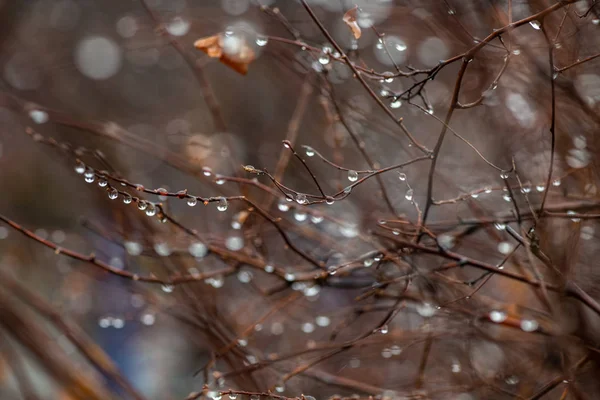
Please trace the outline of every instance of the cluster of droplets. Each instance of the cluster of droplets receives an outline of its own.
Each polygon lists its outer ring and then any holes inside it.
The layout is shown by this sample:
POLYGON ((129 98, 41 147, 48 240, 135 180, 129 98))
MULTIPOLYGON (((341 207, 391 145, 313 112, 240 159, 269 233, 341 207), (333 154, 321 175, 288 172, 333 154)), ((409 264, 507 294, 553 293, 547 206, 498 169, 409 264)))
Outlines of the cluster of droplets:
POLYGON ((98 320, 98 325, 102 328, 107 328, 112 327, 118 329, 122 329, 125 325, 125 321, 123 318, 119 317, 114 317, 106 316, 108 317, 103 317, 98 320))
POLYGON ((398 356, 402 353, 402 349, 397 345, 394 345, 389 348, 384 348, 381 353, 382 357, 387 359, 392 357, 394 356, 398 356))

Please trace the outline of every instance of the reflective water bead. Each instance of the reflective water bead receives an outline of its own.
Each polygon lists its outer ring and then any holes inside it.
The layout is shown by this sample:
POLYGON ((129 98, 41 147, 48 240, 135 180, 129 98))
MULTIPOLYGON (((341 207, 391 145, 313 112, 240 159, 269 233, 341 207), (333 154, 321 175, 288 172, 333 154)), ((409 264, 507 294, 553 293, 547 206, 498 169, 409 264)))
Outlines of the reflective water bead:
POLYGON ((174 289, 174 285, 167 284, 163 284, 161 287, 162 291, 166 293, 172 293, 174 289))
POLYGON ((334 204, 334 198, 330 196, 327 196, 325 199, 327 205, 331 205, 334 204))
POLYGON ((557 178, 558 179, 553 180, 552 185, 556 187, 561 185, 561 180, 557 178))
POLYGON ((223 197, 219 199, 219 200, 217 203, 217 210, 223 212, 227 210, 228 206, 228 202, 226 198, 223 197))
POLYGON ((256 40, 256 44, 260 47, 261 47, 265 46, 268 42, 268 38, 264 36, 257 36, 256 40))
POLYGON ((389 329, 387 325, 383 325, 379 330, 381 334, 387 334, 389 331, 389 329))
POLYGON ((343 194, 350 194, 352 190, 352 187, 350 186, 346 186, 348 187, 344 188, 343 192, 345 193, 343 194))
POLYGON ((507 193, 503 194, 503 199, 508 202, 512 201, 511 200, 511 196, 507 193))
POLYGON ((489 317, 491 321, 496 323, 500 323, 506 320, 507 316, 505 312, 497 310, 494 310, 489 313, 489 317))
POLYGON ((323 53, 321 54, 320 54, 318 59, 319 63, 323 65, 327 65, 330 61, 330 58, 328 54, 323 53))
POLYGON ((508 179, 509 175, 507 172, 501 172, 500 176, 502 180, 503 179, 508 179))
POLYGON ((492 188, 488 187, 487 186, 484 190, 484 193, 488 194, 492 192, 492 188))
POLYGON ((129 204, 132 202, 132 198, 131 195, 127 194, 126 193, 123 197, 123 203, 125 204, 129 204))
POLYGON ((307 199, 306 195, 302 193, 298 193, 296 196, 296 202, 299 204, 305 204, 308 202, 307 199))
POLYGON ((401 354, 402 350, 398 345, 395 345, 390 348, 392 355, 394 355, 396 356, 401 354))
POLYGON ((545 186, 543 185, 538 185, 537 184, 536 189, 539 192, 543 192, 545 190, 545 186))
MULTIPOLYGON (((568 213, 566 214, 570 215, 574 215, 578 214, 574 211, 570 210, 566 212, 568 213)), ((577 222, 576 223, 581 221, 581 219, 579 218, 571 218, 572 223, 573 222, 577 222)))
POLYGON ((316 324, 321 327, 325 327, 329 326, 330 322, 330 318, 326 316, 317 316, 316 319, 316 324))
POLYGON ((142 200, 140 200, 137 205, 138 209, 143 211, 144 210, 148 207, 148 205, 146 201, 142 200))
POLYGON ((324 219, 324 217, 319 215, 312 215, 311 218, 311 222, 315 224, 320 224, 324 219))
POLYGON ((394 109, 400 108, 402 104, 401 100, 397 98, 394 98, 390 103, 390 107, 394 109))
POLYGON ((348 180, 352 182, 354 182, 358 180, 358 175, 357 171, 353 170, 349 170, 348 173, 348 180))
POLYGON ((101 178, 98 182, 98 186, 102 187, 106 187, 108 184, 108 182, 103 178, 101 178))
POLYGON ((274 388, 275 388, 276 391, 280 393, 285 391, 285 386, 284 382, 281 381, 276 384, 274 388))
POLYGON ((525 319, 520 322, 520 326, 523 331, 528 332, 532 332, 537 330, 539 326, 538 322, 536 320, 530 319, 525 319))
POLYGON ((292 272, 288 272, 284 274, 284 279, 289 282, 293 282, 296 279, 295 274, 292 273, 292 272))
POLYGON ((315 152, 313 148, 308 146, 305 147, 305 152, 308 157, 313 157, 315 154, 315 152))
POLYGON ((412 201, 414 192, 412 188, 408 189, 405 195, 405 198, 410 201, 412 201))
POLYGON ((74 169, 77 174, 84 174, 86 170, 86 168, 84 164, 79 162, 79 163, 76 164, 74 169))
POLYGON ((49 118, 48 114, 44 111, 40 110, 31 110, 29 113, 30 118, 37 124, 42 124, 46 123, 49 119, 49 118))
POLYGON ((494 223, 495 228, 498 230, 505 230, 506 228, 506 224, 499 222, 495 222, 497 223, 494 223))
POLYGON ((187 205, 191 207, 193 207, 197 205, 197 198, 195 197, 189 197, 187 200, 187 205))
POLYGON ((226 182, 224 178, 220 175, 218 175, 214 178, 216 178, 215 183, 218 185, 222 185, 226 182))
POLYGON ((312 323, 308 322, 307 322, 302 325, 302 331, 305 333, 312 333, 315 329, 314 325, 312 323))
POLYGON ((273 273, 275 270, 274 266, 269 264, 266 264, 264 268, 265 272, 269 273, 273 273))
POLYGON ((91 176, 85 176, 84 181, 85 179, 85 182, 89 183, 93 183, 95 180, 95 175, 92 174, 91 176))
POLYGON ((425 318, 428 318, 433 316, 436 312, 436 308, 432 305, 429 303, 420 303, 416 305, 416 310, 418 314, 425 318))
POLYGON ((225 244, 226 248, 232 251, 236 251, 241 250, 244 246, 244 241, 242 237, 236 236, 231 236, 226 239, 225 244))
POLYGON ((232 392, 232 393, 229 394, 229 399, 232 400, 236 400, 237 398, 237 394, 232 392))
POLYGON ((302 222, 306 220, 307 218, 307 213, 306 213, 302 211, 296 211, 294 214, 294 219, 299 222, 302 222))
POLYGON ((110 190, 108 194, 109 199, 113 200, 118 198, 118 191, 114 188, 110 190))
POLYGON ((283 212, 287 212, 289 209, 290 208, 288 204, 286 204, 286 201, 282 200, 280 202, 279 200, 278 207, 279 211, 283 212))
POLYGON ((392 356, 391 350, 388 348, 384 348, 381 353, 382 357, 385 358, 391 358, 392 356))
POLYGON ((391 72, 387 71, 383 73, 385 83, 392 83, 394 79, 394 74, 391 72))
POLYGON ((498 243, 498 250, 501 254, 506 255, 510 253, 513 250, 514 246, 510 243, 505 241, 498 243))
POLYGON ((372 258, 368 258, 363 261, 363 265, 368 268, 369 267, 373 264, 374 260, 372 258))
POLYGON ((204 176, 208 177, 212 175, 212 169, 209 167, 203 167, 202 170, 204 176))
POLYGON ((541 26, 539 22, 535 20, 534 21, 530 21, 529 23, 533 29, 538 30, 540 30, 541 26))
POLYGON ((194 257, 197 258, 201 258, 205 256, 207 254, 208 250, 207 246, 204 243, 200 242, 195 242, 191 244, 190 244, 188 248, 189 253, 194 257))

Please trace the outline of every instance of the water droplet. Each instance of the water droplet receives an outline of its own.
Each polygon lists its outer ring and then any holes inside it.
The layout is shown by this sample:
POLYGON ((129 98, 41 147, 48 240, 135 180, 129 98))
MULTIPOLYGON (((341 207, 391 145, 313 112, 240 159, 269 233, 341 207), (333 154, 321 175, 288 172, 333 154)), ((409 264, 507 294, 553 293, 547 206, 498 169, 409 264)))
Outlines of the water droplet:
POLYGON ((98 320, 98 325, 102 328, 107 328, 111 326, 112 324, 112 317, 103 317, 98 320))
POLYGON ((141 254, 143 250, 142 246, 138 243, 129 241, 124 243, 124 246, 128 254, 132 256, 137 256, 141 254))
POLYGON ((269 264, 266 264, 264 268, 265 272, 269 273, 273 273, 275 270, 274 266, 269 264))
POLYGON ((275 387, 274 387, 277 392, 281 393, 285 391, 285 386, 284 382, 281 381, 276 384, 275 387))
POLYGON ((197 198, 195 197, 189 197, 187 200, 187 205, 191 207, 193 207, 197 205, 197 198))
POLYGON ((390 103, 390 107, 394 109, 400 108, 402 104, 401 100, 398 98, 394 98, 390 103))
POLYGON ((507 179, 509 178, 509 174, 506 172, 501 172, 500 176, 502 180, 503 179, 507 179))
POLYGON ((242 270, 238 272, 237 276, 238 280, 242 283, 248 283, 252 280, 253 276, 251 272, 250 271, 242 270))
POLYGON ((207 246, 204 243, 200 242, 195 242, 191 244, 190 244, 188 248, 189 253, 194 257, 197 258, 201 258, 205 256, 207 254, 208 250, 207 246))
MULTIPOLYGON (((578 214, 574 211, 570 210, 566 212, 568 213, 566 214, 570 215, 574 215, 578 214)), ((571 221, 576 223, 581 221, 581 219, 579 218, 572 218, 571 221)))
POLYGON ((410 201, 412 201, 414 192, 412 188, 408 189, 405 195, 405 198, 410 201))
POLYGON ((118 198, 118 191, 114 188, 110 190, 108 194, 109 199, 113 200, 118 198))
POLYGON ((556 187, 560 186, 561 184, 561 180, 557 178, 558 179, 553 180, 552 185, 556 187))
POLYGON ((222 398, 222 394, 219 392, 215 392, 212 396, 213 399, 216 400, 221 400, 222 398))
POLYGON ((515 385, 519 383, 519 381, 518 377, 517 377, 513 375, 507 377, 505 381, 508 385, 515 385))
POLYGON ((390 358, 392 357, 392 353, 390 349, 388 348, 384 348, 381 353, 382 357, 385 358, 390 358))
POLYGON ((123 196, 123 203, 126 204, 131 204, 132 200, 132 199, 131 195, 127 194, 126 194, 124 195, 123 196))
POLYGON ((352 187, 350 186, 348 186, 344 188, 343 193, 347 195, 351 193, 352 189, 352 187))
POLYGON ((330 325, 330 318, 326 316, 317 316, 316 319, 316 324, 321 327, 326 327, 330 325))
POLYGON ((279 211, 283 212, 287 212, 289 209, 290 208, 288 204, 286 204, 286 201, 282 200, 280 202, 279 200, 278 207, 279 211))
POLYGON ((492 188, 488 187, 487 186, 484 190, 484 193, 488 194, 492 192, 492 188))
POLYGON ((215 183, 218 185, 222 185, 227 181, 220 175, 216 175, 215 178, 216 178, 215 183))
POLYGON ((311 222, 315 224, 320 224, 324 219, 324 217, 320 215, 312 215, 311 218, 311 222))
POLYGON ((506 202, 510 202, 511 201, 511 197, 508 193, 504 193, 506 194, 503 194, 502 198, 503 196, 503 198, 506 202))
POLYGON ((401 181, 405 181, 407 177, 405 173, 399 173, 399 180, 401 181))
POLYGON ((123 328, 125 324, 125 320, 121 318, 117 317, 112 320, 112 326, 117 329, 119 329, 123 328))
POLYGON ((209 177, 212 175, 212 169, 209 167, 203 167, 202 170, 204 176, 209 177))
POLYGON ((458 363, 456 362, 451 365, 451 371, 454 373, 460 373, 461 371, 461 365, 458 363))
POLYGON ((98 186, 102 187, 106 187, 108 184, 108 182, 104 179, 103 178, 98 181, 98 186))
POLYGON ((298 193, 296 196, 296 202, 299 204, 306 204, 308 201, 306 195, 302 193, 298 193))
POLYGON ((529 23, 533 29, 538 30, 542 29, 541 28, 540 23, 538 21, 534 20, 535 21, 530 21, 529 23))
POLYGON ((475 199, 478 198, 479 194, 477 193, 473 193, 472 192, 471 197, 475 199))
POLYGON ((168 256, 171 254, 171 250, 168 244, 166 243, 158 243, 154 244, 154 249, 157 254, 161 256, 168 256))
POLYGON ((84 174, 86 170, 86 166, 83 163, 79 162, 75 165, 75 172, 78 174, 84 174))
POLYGON ((545 186, 543 185, 536 185, 536 190, 539 192, 543 192, 545 190, 545 186))
POLYGON ((289 282, 293 282, 296 279, 295 274, 294 274, 291 272, 286 272, 284 276, 284 279, 289 282))
POLYGON ((502 254, 506 255, 510 253, 513 250, 514 246, 510 243, 505 241, 498 243, 498 251, 502 254))
POLYGON ((307 297, 313 297, 320 293, 321 287, 318 285, 312 285, 314 286, 307 287, 303 290, 303 294, 307 297))
POLYGON ((49 119, 47 112, 40 110, 32 110, 29 112, 29 116, 32 120, 34 122, 37 124, 42 124, 46 123, 49 119))
POLYGON ((229 395, 229 399, 232 400, 236 400, 237 398, 237 394, 235 393, 230 393, 229 395))
POLYGON ((305 152, 308 157, 313 157, 315 154, 315 152, 313 148, 308 146, 305 147, 305 152))
POLYGON ((505 312, 497 310, 494 310, 489 313, 489 317, 491 321, 497 323, 501 323, 506 320, 507 316, 505 312))
POLYGON ((228 206, 228 202, 226 198, 223 197, 219 199, 219 200, 217 203, 217 210, 223 212, 227 210, 228 206))
POLYGON ((536 331, 539 327, 539 325, 537 321, 532 319, 523 319, 520 323, 520 325, 521 329, 525 332, 531 332, 536 331))
POLYGON ((299 210, 294 213, 294 219, 299 222, 302 222, 306 220, 307 218, 307 213, 299 210))
POLYGON ((327 65, 330 61, 330 58, 328 54, 323 53, 321 53, 318 59, 319 63, 323 65, 327 65))
POLYGON ((379 330, 380 333, 383 334, 387 334, 389 331, 389 329, 387 325, 383 325, 379 330))
POLYGON ((352 182, 354 182, 358 180, 358 173, 354 170, 349 170, 348 173, 348 180, 352 182))
POLYGON ((392 83, 394 79, 394 75, 392 72, 388 71, 387 71, 383 73, 384 78, 384 82, 388 83, 392 83))
POLYGON ((315 326, 311 323, 309 322, 307 322, 302 325, 302 331, 305 333, 311 333, 315 330, 315 326))
POLYGON ((268 42, 268 38, 264 36, 257 36, 256 40, 256 44, 260 47, 266 46, 268 42))
POLYGON ((418 314, 425 318, 428 318, 433 316, 436 312, 437 311, 435 307, 429 303, 420 303, 416 305, 416 310, 418 314))
POLYGON ((517 56, 521 54, 521 50, 519 49, 514 49, 512 52, 513 55, 517 56))
POLYGON ((141 320, 142 324, 147 325, 145 326, 150 326, 154 324, 156 319, 155 315, 151 313, 147 313, 143 314, 140 320, 141 320))
POLYGON ((326 196, 325 200, 327 205, 331 205, 334 204, 334 198, 330 196, 326 196))
POLYGON ((137 205, 138 209, 143 211, 144 210, 147 208, 148 204, 146 201, 142 200, 140 200, 137 205))
POLYGON ((225 244, 226 248, 232 251, 236 251, 241 250, 244 246, 244 241, 242 237, 236 236, 231 236, 226 239, 225 244))
POLYGON ((167 284, 163 284, 161 287, 162 291, 166 293, 172 293, 174 290, 174 285, 167 284))
POLYGON ((368 268, 368 267, 373 266, 371 265, 375 262, 374 261, 372 258, 368 258, 363 261, 363 265, 368 268))
POLYGON ((494 223, 495 228, 498 230, 505 230, 506 228, 506 224, 499 222, 495 222, 497 223, 494 223))

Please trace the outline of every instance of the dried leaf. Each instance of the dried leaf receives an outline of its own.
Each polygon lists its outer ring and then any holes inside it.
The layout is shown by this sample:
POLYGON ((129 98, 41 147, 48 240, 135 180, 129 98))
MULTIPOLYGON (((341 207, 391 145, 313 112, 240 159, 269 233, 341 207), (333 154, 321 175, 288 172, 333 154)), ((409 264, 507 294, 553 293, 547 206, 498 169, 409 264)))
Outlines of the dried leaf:
POLYGON ((347 11, 344 15, 343 20, 348 26, 354 35, 355 39, 360 39, 362 32, 360 27, 358 24, 357 20, 358 6, 355 7, 347 11))
POLYGON ((193 44, 196 48, 204 52, 211 58, 218 58, 224 64, 235 70, 237 72, 244 75, 247 73, 250 63, 254 61, 255 57, 254 50, 248 44, 244 36, 230 36, 222 34, 212 36, 199 39, 193 44))

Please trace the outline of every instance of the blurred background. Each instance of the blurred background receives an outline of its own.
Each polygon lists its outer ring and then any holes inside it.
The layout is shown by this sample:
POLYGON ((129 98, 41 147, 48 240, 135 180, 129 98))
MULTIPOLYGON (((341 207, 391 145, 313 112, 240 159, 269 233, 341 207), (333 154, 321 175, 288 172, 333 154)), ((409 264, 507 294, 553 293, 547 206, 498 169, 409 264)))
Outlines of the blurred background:
POLYGON ((595 380, 600 320, 596 312, 562 291, 566 282, 575 282, 593 301, 600 296, 597 268, 597 155, 600 94, 599 55, 600 9, 595 1, 507 0, 313 0, 306 2, 340 49, 328 41, 299 0, 25 0, 0 2, 0 247, 0 398, 7 399, 147 398, 152 399, 219 398, 219 391, 245 390, 229 399, 272 392, 282 396, 378 396, 397 399, 595 398, 600 390, 595 380), (544 15, 505 31, 475 53, 460 84, 459 109, 449 112, 464 54, 496 30, 537 13, 544 15), (193 46, 198 39, 216 36, 221 58, 193 46), (438 204, 427 204, 432 159, 421 148, 438 151, 431 195, 438 204), (528 279, 482 273, 470 259, 528 279), (343 60, 345 56, 360 69, 370 94, 343 60), (435 145, 450 113, 450 127, 439 150, 435 145), (357 5, 355 21, 343 16, 357 5), (420 244, 432 251, 421 251, 405 243, 420 244), (230 61, 249 69, 242 75, 230 61), (245 164, 272 174, 256 174, 245 164), (542 203, 548 212, 535 218, 542 203), (445 250, 460 255, 448 260, 445 250), (383 174, 371 173, 395 165, 383 174))

